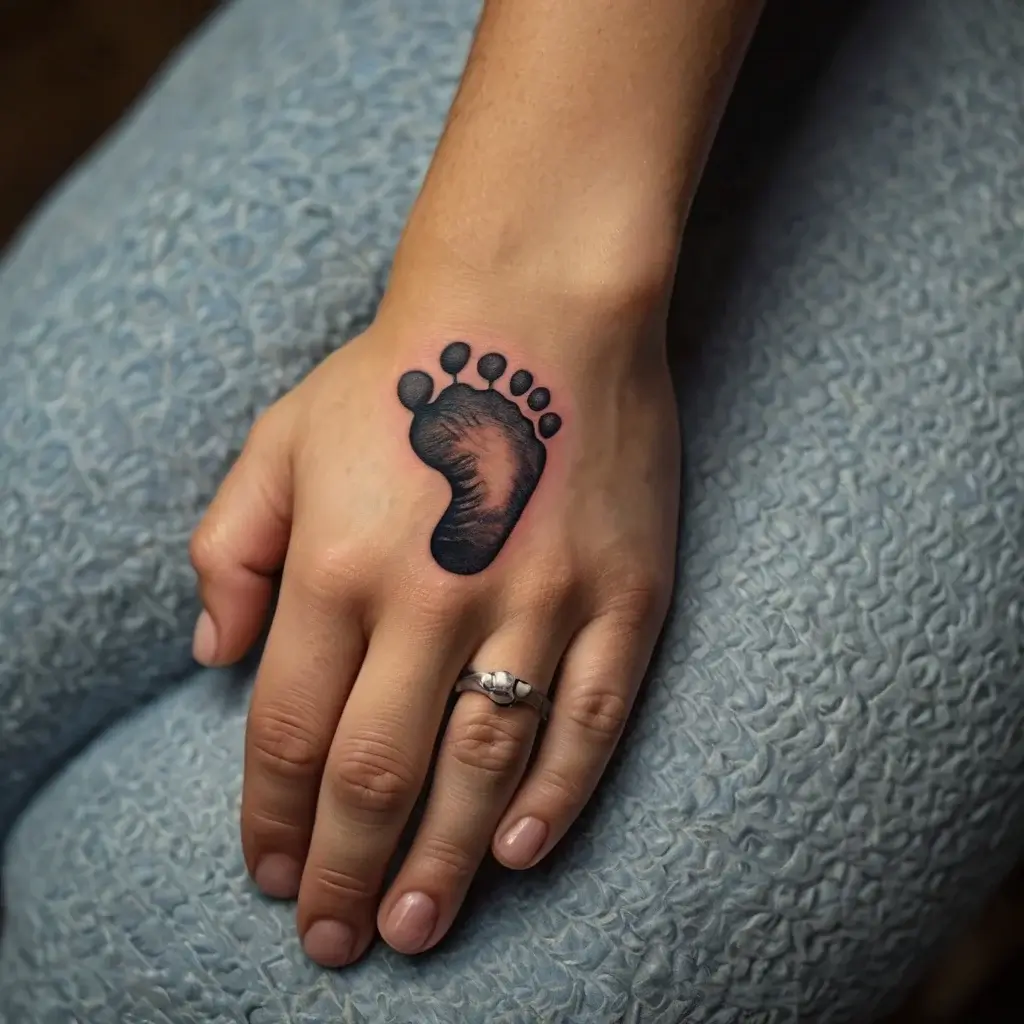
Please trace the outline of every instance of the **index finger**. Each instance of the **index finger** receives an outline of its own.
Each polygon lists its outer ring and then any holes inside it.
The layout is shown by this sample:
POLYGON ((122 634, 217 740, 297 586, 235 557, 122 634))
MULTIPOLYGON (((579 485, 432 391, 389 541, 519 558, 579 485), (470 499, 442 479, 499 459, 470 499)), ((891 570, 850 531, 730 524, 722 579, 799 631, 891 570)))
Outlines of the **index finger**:
POLYGON ((285 571, 280 598, 256 680, 247 723, 241 821, 243 850, 246 862, 259 888, 274 898, 296 897, 312 831, 321 777, 337 724, 361 663, 366 644, 353 599, 341 590, 310 583, 319 577, 306 571, 302 564, 289 563, 285 571))

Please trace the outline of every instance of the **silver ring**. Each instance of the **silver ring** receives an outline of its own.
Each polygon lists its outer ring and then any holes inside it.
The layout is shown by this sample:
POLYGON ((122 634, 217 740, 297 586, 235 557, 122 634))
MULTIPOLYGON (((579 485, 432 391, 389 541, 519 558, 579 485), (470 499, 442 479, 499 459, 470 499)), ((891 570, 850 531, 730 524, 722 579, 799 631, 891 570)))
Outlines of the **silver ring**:
POLYGON ((455 692, 460 693, 469 691, 481 693, 489 697, 495 704, 505 707, 520 704, 526 704, 538 712, 542 720, 547 719, 551 705, 549 698, 530 684, 507 671, 483 672, 467 670, 455 684, 455 692))

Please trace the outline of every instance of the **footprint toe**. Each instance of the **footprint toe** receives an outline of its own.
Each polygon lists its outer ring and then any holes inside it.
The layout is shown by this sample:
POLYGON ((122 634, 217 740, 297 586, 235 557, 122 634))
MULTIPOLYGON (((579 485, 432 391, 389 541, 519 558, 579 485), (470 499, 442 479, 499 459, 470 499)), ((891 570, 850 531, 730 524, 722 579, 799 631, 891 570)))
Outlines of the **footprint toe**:
POLYGON ((478 362, 478 372, 482 378, 492 384, 503 375, 507 366, 507 359, 498 353, 488 353, 481 357, 478 362))
POLYGON ((432 377, 423 371, 413 370, 403 374, 398 383, 398 396, 402 404, 411 411, 415 411, 428 403, 432 395, 434 385, 432 377))
POLYGON ((540 417, 538 426, 539 432, 542 438, 549 439, 555 435, 559 430, 562 424, 561 417, 555 413, 546 413, 540 417))
POLYGON ((546 388, 542 387, 538 387, 531 392, 527 400, 527 404, 532 411, 539 412, 546 408, 550 402, 550 391, 546 388))
POLYGON ((509 389, 512 395, 518 397, 527 392, 531 387, 533 383, 533 375, 528 371, 524 369, 520 369, 513 374, 510 380, 509 389))
POLYGON ((445 372, 454 376, 463 370, 468 362, 470 354, 470 346, 464 342, 457 341, 449 344, 444 348, 440 357, 440 365, 445 372))

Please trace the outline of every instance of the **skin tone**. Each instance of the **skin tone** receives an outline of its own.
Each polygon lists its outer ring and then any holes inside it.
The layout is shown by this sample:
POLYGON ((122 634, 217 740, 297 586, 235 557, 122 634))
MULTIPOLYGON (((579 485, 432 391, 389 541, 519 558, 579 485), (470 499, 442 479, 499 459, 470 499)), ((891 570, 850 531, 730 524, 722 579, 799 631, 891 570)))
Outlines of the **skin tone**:
MULTIPOLYGON (((197 530, 191 548, 205 610, 196 627, 194 654, 206 665, 232 664, 255 643, 266 623, 274 580, 281 576, 280 594, 253 694, 247 729, 241 830, 246 865, 266 895, 298 900, 297 927, 311 959, 337 968, 360 958, 378 932, 396 950, 412 954, 436 945, 449 929, 477 868, 489 851, 508 868, 529 869, 558 844, 595 788, 623 729, 665 614, 673 582, 679 479, 678 425, 665 351, 665 317, 680 236, 711 137, 760 10, 757 0, 492 0, 487 4, 458 97, 399 249, 386 296, 375 322, 264 414, 197 530), (493 384, 539 429, 539 416, 509 389, 513 369, 525 369, 548 390, 561 427, 546 440, 543 470, 514 528, 488 567, 466 574, 445 570, 431 554, 431 534, 453 495, 443 474, 425 464, 409 441, 413 412, 395 394, 402 375, 416 369, 432 377, 435 396, 453 380, 438 364, 443 348, 456 338, 469 341, 473 357, 458 379, 478 390, 489 386, 475 368, 479 355, 501 353, 509 372, 493 384), (462 694, 445 729, 423 819, 396 879, 382 892, 385 873, 425 779, 453 685, 466 666, 507 670, 555 697, 551 718, 541 735, 535 709, 498 707, 480 693, 462 694), (541 747, 528 772, 525 765, 538 734, 541 747)), ((473 440, 483 476, 510 458, 499 431, 473 440)))

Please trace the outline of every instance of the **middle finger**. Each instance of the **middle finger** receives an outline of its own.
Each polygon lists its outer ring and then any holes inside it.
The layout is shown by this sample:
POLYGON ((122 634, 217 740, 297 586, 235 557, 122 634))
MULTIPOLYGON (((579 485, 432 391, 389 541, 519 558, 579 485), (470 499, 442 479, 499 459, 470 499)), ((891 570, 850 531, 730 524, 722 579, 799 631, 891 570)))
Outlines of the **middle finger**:
POLYGON ((326 966, 341 966, 358 957, 373 937, 377 897, 386 870, 425 779, 446 702, 448 681, 455 678, 472 645, 455 631, 443 639, 408 627, 408 622, 390 622, 377 627, 332 744, 320 792, 313 835, 299 893, 298 926, 308 956, 326 966))

